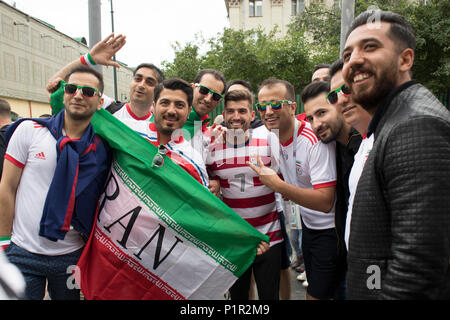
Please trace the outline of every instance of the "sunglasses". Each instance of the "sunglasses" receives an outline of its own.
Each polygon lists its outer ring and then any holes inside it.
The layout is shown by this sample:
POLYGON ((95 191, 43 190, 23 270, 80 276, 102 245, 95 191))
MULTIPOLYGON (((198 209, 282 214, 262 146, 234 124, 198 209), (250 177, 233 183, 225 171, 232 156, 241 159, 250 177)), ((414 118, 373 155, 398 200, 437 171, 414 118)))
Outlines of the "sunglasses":
POLYGON ((79 86, 75 84, 70 84, 66 83, 65 85, 64 83, 64 92, 68 94, 73 95, 79 90, 77 89, 81 89, 81 92, 84 97, 88 97, 89 98, 93 97, 97 92, 100 97, 100 93, 98 89, 88 86, 79 86))
POLYGON ((161 145, 158 147, 158 151, 154 157, 152 161, 152 163, 151 167, 153 168, 154 166, 159 167, 161 167, 162 166, 164 162, 164 158, 163 155, 166 154, 168 150, 167 149, 164 145, 161 145))
POLYGON ((338 93, 341 92, 345 96, 349 96, 350 94, 351 93, 349 88, 344 84, 338 88, 334 90, 329 92, 326 97, 326 99, 328 102, 328 103, 333 105, 337 103, 338 99, 338 93))
POLYGON ((194 85, 199 88, 199 92, 203 95, 208 95, 210 92, 212 95, 212 97, 214 101, 219 102, 223 97, 224 96, 212 90, 207 87, 204 86, 197 83, 194 84, 194 85))
POLYGON ((291 104, 294 102, 287 100, 273 100, 269 102, 256 103, 255 105, 258 111, 261 112, 265 112, 267 108, 268 105, 271 105, 270 106, 273 111, 277 111, 281 109, 284 103, 291 104))

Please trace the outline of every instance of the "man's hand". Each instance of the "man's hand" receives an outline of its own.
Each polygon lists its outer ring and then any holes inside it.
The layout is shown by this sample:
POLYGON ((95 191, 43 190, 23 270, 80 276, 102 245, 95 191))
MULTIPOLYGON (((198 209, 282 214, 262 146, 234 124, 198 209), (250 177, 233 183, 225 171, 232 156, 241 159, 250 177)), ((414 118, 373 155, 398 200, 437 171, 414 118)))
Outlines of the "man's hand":
POLYGON ((278 183, 282 181, 281 179, 274 170, 265 166, 261 159, 259 155, 257 155, 257 166, 250 162, 247 162, 247 165, 257 173, 261 182, 268 187, 274 191, 277 192, 277 187, 278 183))
POLYGON ((215 142, 217 143, 221 143, 225 142, 226 136, 227 128, 219 124, 214 123, 211 127, 210 130, 211 139, 211 143, 215 142))
POLYGON ((269 250, 270 248, 270 247, 269 243, 262 241, 261 241, 258 246, 257 251, 257 255, 259 255, 263 254, 269 250))
POLYGON ((220 198, 220 184, 219 180, 209 180, 209 188, 210 192, 214 194, 216 197, 220 198))
POLYGON ((49 95, 55 92, 59 87, 60 81, 63 80, 61 77, 54 77, 49 80, 46 86, 46 89, 49 95))
POLYGON ((112 60, 113 56, 125 45, 126 41, 126 37, 121 34, 115 37, 113 32, 110 35, 101 41, 94 45, 90 52, 90 55, 96 64, 107 66, 112 66, 120 68, 120 64, 112 60))

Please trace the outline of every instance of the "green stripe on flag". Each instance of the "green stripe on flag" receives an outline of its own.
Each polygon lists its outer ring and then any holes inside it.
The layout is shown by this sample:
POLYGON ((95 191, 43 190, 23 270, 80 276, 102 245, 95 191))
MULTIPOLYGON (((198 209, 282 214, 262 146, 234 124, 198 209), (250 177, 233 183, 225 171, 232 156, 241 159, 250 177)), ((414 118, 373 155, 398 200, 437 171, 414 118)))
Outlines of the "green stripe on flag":
MULTIPOLYGON (((238 266, 234 273, 238 278, 253 262, 258 244, 262 241, 269 242, 269 237, 259 232, 249 224, 180 167, 164 155, 165 159, 164 164, 160 167, 151 167, 152 161, 157 152, 157 148, 119 120, 103 109, 95 113, 91 122, 96 133, 103 137, 115 151, 115 158, 118 164, 142 191, 150 196, 166 213, 195 238, 206 243, 232 264, 238 266)), ((58 112, 63 108, 61 96, 57 99, 62 87, 50 98, 54 114, 58 112)))

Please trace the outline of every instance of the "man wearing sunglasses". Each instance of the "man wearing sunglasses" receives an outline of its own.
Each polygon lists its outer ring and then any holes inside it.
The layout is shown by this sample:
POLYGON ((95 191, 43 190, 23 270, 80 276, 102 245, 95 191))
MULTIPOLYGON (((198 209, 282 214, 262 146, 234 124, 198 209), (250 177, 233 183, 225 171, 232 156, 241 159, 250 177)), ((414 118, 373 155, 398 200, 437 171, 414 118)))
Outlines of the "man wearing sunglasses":
MULTIPOLYGON (((104 104, 101 106, 111 113, 120 120, 127 120, 127 124, 134 130, 140 121, 151 122, 151 108, 155 87, 164 80, 164 76, 161 70, 154 65, 149 63, 142 63, 136 67, 133 73, 133 77, 130 85, 129 102, 123 102, 117 101, 103 94, 104 104)), ((47 90, 51 95, 59 86, 60 80, 65 77, 68 71, 80 65, 86 65, 91 67, 97 64, 99 65, 110 66, 120 68, 120 64, 111 59, 126 43, 126 38, 122 35, 115 36, 111 34, 98 43, 85 55, 68 64, 51 77, 47 85, 47 90)))
POLYGON ((336 177, 335 160, 335 144, 324 144, 315 136, 309 124, 295 119, 296 102, 294 102, 295 94, 293 86, 287 81, 270 78, 264 81, 260 86, 257 107, 264 123, 269 130, 274 131, 268 136, 274 161, 279 165, 284 181, 277 175, 275 171, 265 166, 258 156, 257 166, 249 162, 249 166, 259 175, 260 181, 273 190, 281 194, 286 198, 300 205, 300 210, 302 218, 303 239, 302 243, 305 266, 308 277, 307 299, 327 299, 331 298, 335 289, 336 275, 334 258, 336 250, 336 245, 334 223, 334 208, 336 177))
POLYGON ((224 139, 218 139, 208 147, 207 166, 212 177, 220 180, 223 201, 239 215, 260 232, 270 237, 270 249, 263 255, 257 257, 252 265, 236 282, 230 289, 231 300, 248 300, 252 271, 253 271, 258 290, 260 300, 278 300, 279 296, 280 271, 281 263, 281 251, 283 247, 283 239, 274 192, 269 188, 261 184, 256 173, 245 164, 245 160, 257 153, 264 157, 265 161, 270 161, 270 149, 267 141, 268 131, 263 125, 255 129, 251 128, 251 123, 255 115, 252 104, 253 96, 246 90, 233 90, 226 93, 223 115, 227 130, 224 139))
POLYGON ((80 300, 80 290, 70 288, 67 284, 69 275, 67 267, 76 265, 91 230, 98 202, 109 172, 112 155, 106 143, 95 134, 90 122, 94 113, 101 108, 102 102, 103 80, 101 74, 92 69, 81 66, 70 71, 66 77, 64 88, 64 99, 65 109, 49 119, 22 119, 15 122, 7 131, 8 146, 5 157, 3 176, 0 185, 0 238, 11 237, 11 242, 6 251, 9 260, 19 268, 26 280, 26 298, 36 300, 43 299, 47 282, 50 299, 80 300))
POLYGON ((204 160, 206 160, 206 147, 210 142, 210 133, 207 126, 210 120, 207 115, 215 109, 221 100, 222 100, 226 85, 225 79, 222 73, 216 70, 210 69, 205 69, 198 72, 192 84, 193 90, 194 92, 191 111, 183 129, 189 133, 186 137, 191 143, 194 148, 204 156, 204 160))

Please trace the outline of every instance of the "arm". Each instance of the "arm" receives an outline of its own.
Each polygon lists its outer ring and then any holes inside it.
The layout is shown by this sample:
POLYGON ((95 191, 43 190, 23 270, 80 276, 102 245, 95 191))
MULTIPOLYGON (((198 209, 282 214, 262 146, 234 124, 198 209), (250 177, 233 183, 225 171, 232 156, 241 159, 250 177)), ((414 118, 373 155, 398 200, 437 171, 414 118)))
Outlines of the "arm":
POLYGON ((11 162, 5 159, 4 164, 2 177, 0 185, 0 237, 9 237, 11 236, 15 205, 16 194, 23 170, 15 165, 11 162))
MULTIPOLYGON (((96 44, 90 51, 90 55, 96 64, 107 66, 111 66, 115 67, 120 68, 120 65, 116 62, 112 60, 113 56, 126 44, 125 36, 121 35, 116 36, 112 33, 104 39, 96 44)), ((65 78, 69 71, 78 66, 82 65, 81 59, 76 59, 65 66, 52 76, 49 80, 46 87, 48 94, 53 93, 58 87, 59 81, 65 78)))
POLYGON ((300 205, 313 210, 324 212, 328 212, 333 208, 334 202, 335 186, 333 186, 317 189, 310 189, 302 188, 286 183, 277 175, 275 171, 267 167, 265 167, 259 155, 257 157, 258 167, 248 161, 247 163, 259 176, 261 182, 274 191, 279 193, 284 197, 300 205))

